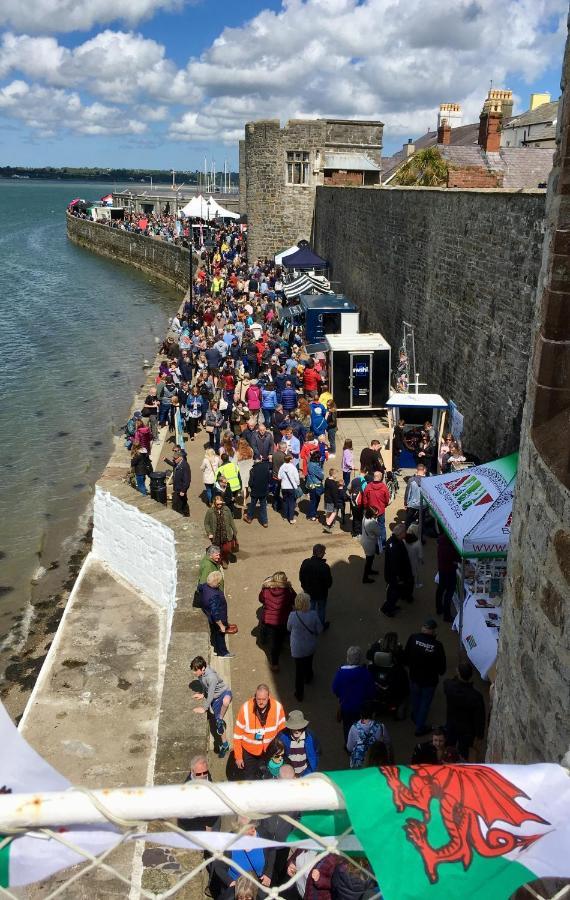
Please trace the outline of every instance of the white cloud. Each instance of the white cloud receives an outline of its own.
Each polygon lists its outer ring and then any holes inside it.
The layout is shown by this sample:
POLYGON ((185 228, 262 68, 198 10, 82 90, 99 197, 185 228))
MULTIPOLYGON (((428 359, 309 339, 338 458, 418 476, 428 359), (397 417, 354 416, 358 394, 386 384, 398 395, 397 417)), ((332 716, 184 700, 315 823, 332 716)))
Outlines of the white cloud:
POLYGON ((0 112, 23 122, 35 131, 45 136, 52 136, 58 132, 68 130, 77 134, 94 135, 140 134, 146 130, 146 123, 129 117, 121 108, 107 106, 98 102, 87 105, 83 104, 78 93, 35 85, 30 85, 20 80, 15 80, 0 89, 0 112))
POLYGON ((87 88, 91 94, 112 102, 130 103, 140 96, 161 102, 195 102, 200 99, 200 92, 191 84, 187 73, 165 58, 165 47, 153 40, 145 38, 138 34, 106 30, 71 50, 58 44, 56 38, 18 35, 8 32, 3 35, 0 51, 0 77, 12 70, 53 86, 71 88, 87 88))
POLYGON ((89 30, 95 25, 118 21, 123 21, 132 26, 144 19, 149 18, 160 10, 178 10, 184 5, 184 0, 3 0, 0 4, 0 24, 18 31, 28 31, 33 33, 52 32, 69 32, 77 30, 89 30))
MULTIPOLYGON (((44 90, 56 97, 78 97, 83 109, 90 109, 97 122, 82 127, 100 127, 101 109, 111 110, 107 118, 135 130, 149 122, 154 133, 165 127, 171 140, 235 144, 246 121, 262 118, 280 119, 327 116, 381 119, 385 124, 385 138, 417 136, 436 124, 436 109, 443 100, 463 103, 466 121, 476 121, 491 78, 497 87, 510 87, 515 78, 532 83, 561 58, 565 33, 566 0, 284 0, 280 11, 265 10, 239 27, 224 29, 199 58, 190 59, 183 69, 169 59, 163 44, 131 31, 104 30, 70 50, 48 35, 4 33, 0 49, 0 76, 30 80, 28 104, 44 90), (95 101, 89 107, 84 95, 95 101)), ((133 21, 160 8, 171 8, 183 0, 31 0, 30 5, 18 0, 21 17, 34 10, 38 30, 51 9, 53 29, 66 9, 70 17, 66 28, 76 27, 76 21, 102 21, 122 17, 133 21)), ((3 0, 0 14, 12 22, 16 8, 15 0, 3 0)), ((18 118, 25 118, 15 105, 4 111, 18 118)))
POLYGON ((435 125, 437 105, 444 101, 462 102, 471 121, 476 120, 491 79, 498 86, 509 87, 509 79, 522 78, 530 83, 562 56, 567 8, 565 0, 333 0, 285 0, 280 12, 265 10, 242 27, 225 29, 200 59, 190 61, 187 68, 192 83, 202 90, 206 99, 196 111, 184 115, 170 128, 173 139, 234 141, 247 119, 328 116, 379 118, 386 123, 386 132, 416 135, 435 125), (554 33, 544 26, 555 18, 558 28, 554 33))

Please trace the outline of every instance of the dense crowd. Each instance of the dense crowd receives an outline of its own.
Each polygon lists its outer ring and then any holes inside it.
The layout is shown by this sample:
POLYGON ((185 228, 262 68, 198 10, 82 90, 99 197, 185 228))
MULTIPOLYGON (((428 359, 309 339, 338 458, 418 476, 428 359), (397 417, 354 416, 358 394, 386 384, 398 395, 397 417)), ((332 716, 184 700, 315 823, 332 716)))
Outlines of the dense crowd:
MULTIPOLYGON (((383 558, 386 596, 382 611, 387 620, 395 616, 401 603, 411 603, 421 578, 425 535, 437 539, 439 580, 433 616, 402 645, 396 632, 390 629, 366 649, 350 646, 332 684, 350 767, 390 765, 395 758, 387 720, 412 716, 418 742, 411 762, 435 764, 469 759, 485 730, 485 710, 482 695, 473 687, 471 664, 463 663, 454 677, 444 680, 447 709, 446 726, 431 728, 428 718, 434 692, 448 669, 443 644, 437 639, 437 615, 450 622, 458 556, 450 542, 421 511, 420 481, 458 456, 460 449, 449 435, 441 445, 429 421, 410 439, 399 422, 394 435, 394 471, 386 471, 379 441, 374 439, 356 460, 350 438, 337 445, 337 410, 330 391, 324 354, 308 354, 300 329, 280 324, 284 277, 270 261, 246 262, 245 235, 239 225, 219 230, 215 248, 197 274, 193 295, 172 322, 172 336, 164 343, 157 381, 125 428, 135 487, 145 495, 152 466, 148 455, 162 428, 174 431, 178 419, 190 443, 201 433, 208 442, 199 468, 207 548, 202 559, 193 603, 208 617, 213 658, 230 656, 225 636, 234 632, 224 586, 224 570, 239 557, 238 510, 244 527, 279 527, 279 516, 268 517, 269 505, 292 527, 302 514, 326 535, 343 527, 364 549, 363 585, 374 583, 376 559, 383 558), (407 480, 404 519, 387 537, 385 512, 398 490, 398 454, 404 446, 416 453, 417 472, 407 480)), ((218 754, 228 758, 228 777, 239 779, 302 778, 318 770, 322 743, 300 708, 287 713, 266 684, 252 685, 252 696, 236 712, 231 747, 224 720, 233 698, 231 688, 209 662, 199 655, 191 661, 194 714, 210 716, 218 754)), ((260 585, 258 641, 266 648, 271 671, 279 671, 280 656, 287 640, 295 665, 294 695, 301 704, 313 679, 313 656, 329 625, 326 602, 334 581, 324 543, 317 541, 297 573, 301 591, 295 591, 285 571, 275 572, 260 585)), ((378 888, 364 860, 359 867, 330 854, 281 896, 344 900, 378 896, 378 888)), ((309 860, 311 851, 257 850, 229 854, 265 886, 280 885, 309 860)), ((210 864, 210 891, 215 898, 256 897, 255 888, 229 864, 210 864)), ((185 449, 176 443, 172 451, 172 508, 187 517, 192 474, 185 449)), ((276 815, 259 822, 247 822, 248 833, 283 840, 292 826, 276 815)), ((192 759, 190 779, 209 778, 208 760, 202 755, 192 759)), ((183 820, 183 828, 219 828, 219 820, 183 820)))
MULTIPOLYGON (((192 225, 189 219, 179 218, 168 212, 129 212, 125 210, 122 218, 101 218, 97 220, 98 224, 106 225, 114 229, 158 239, 184 246, 189 246, 192 225)), ((77 205, 68 209, 69 213, 75 217, 91 221, 92 217, 83 205, 77 205)), ((204 223, 193 239, 194 246, 198 242, 202 244, 209 235, 209 226, 204 223)))

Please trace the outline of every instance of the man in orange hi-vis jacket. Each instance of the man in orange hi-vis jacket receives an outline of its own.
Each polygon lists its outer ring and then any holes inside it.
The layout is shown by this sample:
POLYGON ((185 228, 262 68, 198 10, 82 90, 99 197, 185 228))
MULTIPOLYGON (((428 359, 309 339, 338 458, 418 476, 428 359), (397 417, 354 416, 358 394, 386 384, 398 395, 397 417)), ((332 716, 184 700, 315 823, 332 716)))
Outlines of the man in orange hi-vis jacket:
POLYGON ((262 758, 270 743, 285 727, 285 714, 282 704, 270 695, 268 685, 260 684, 256 689, 254 696, 245 702, 240 709, 235 722, 233 744, 236 765, 240 772, 241 778, 254 778, 262 758))

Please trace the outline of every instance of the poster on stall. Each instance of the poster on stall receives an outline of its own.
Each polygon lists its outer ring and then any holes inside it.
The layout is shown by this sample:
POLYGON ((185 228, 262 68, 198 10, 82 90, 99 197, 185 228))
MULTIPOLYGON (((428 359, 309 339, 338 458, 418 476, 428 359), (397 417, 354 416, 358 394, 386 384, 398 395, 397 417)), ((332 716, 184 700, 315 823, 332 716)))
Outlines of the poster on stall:
POLYGON ((420 488, 424 503, 427 503, 461 556, 470 556, 480 558, 506 557, 510 539, 513 496, 518 462, 518 452, 495 461, 455 473, 421 479, 420 488))
POLYGON ((461 441, 464 428, 464 416, 459 411, 457 407, 453 401, 449 401, 449 412, 450 430, 455 440, 461 441))

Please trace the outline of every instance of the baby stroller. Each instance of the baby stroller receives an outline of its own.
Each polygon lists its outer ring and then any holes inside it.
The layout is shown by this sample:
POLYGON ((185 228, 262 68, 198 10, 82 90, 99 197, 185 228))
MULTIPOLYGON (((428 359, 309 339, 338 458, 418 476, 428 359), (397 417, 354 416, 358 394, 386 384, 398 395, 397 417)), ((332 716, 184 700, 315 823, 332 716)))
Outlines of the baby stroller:
POLYGON ((375 695, 374 704, 379 715, 390 715, 397 720, 405 720, 407 713, 408 699, 410 691, 409 681, 406 669, 401 662, 395 661, 392 653, 383 651, 376 651, 371 669, 375 684, 375 695))

